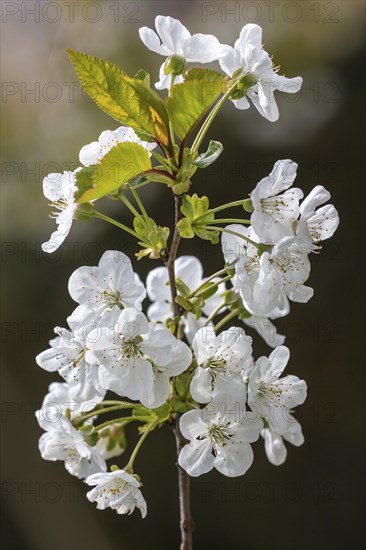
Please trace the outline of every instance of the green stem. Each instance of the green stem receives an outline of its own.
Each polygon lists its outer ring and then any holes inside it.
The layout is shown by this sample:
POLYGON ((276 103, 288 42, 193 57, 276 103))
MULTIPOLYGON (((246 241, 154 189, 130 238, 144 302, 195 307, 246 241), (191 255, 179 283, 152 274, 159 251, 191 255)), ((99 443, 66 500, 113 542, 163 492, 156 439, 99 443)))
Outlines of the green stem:
POLYGON ((141 212, 147 223, 148 222, 152 229, 153 227, 149 220, 149 217, 143 204, 136 190, 130 187, 129 188, 133 195, 139 207, 141 212))
MULTIPOLYGON (((227 275, 227 276, 219 280, 212 283, 211 288, 214 286, 216 286, 218 287, 219 285, 232 279, 232 277, 231 275, 227 275)), ((203 294, 204 294, 207 289, 204 288, 204 289, 195 294, 194 297, 199 297, 203 294)))
POLYGON ((211 225, 217 223, 232 223, 249 224, 251 223, 250 220, 240 219, 232 218, 228 218, 226 219, 216 219, 211 221, 205 222, 205 225, 211 225))
POLYGON ((226 307, 226 305, 224 301, 223 303, 216 308, 211 314, 208 318, 205 324, 206 327, 217 315, 218 315, 221 310, 222 309, 226 307))
MULTIPOLYGON (((96 409, 86 414, 87 415, 82 415, 80 416, 80 420, 86 420, 95 416, 97 416, 118 410, 128 409, 132 409, 136 407, 138 405, 134 404, 125 402, 120 402, 117 404, 106 408, 96 409)), ((104 404, 108 402, 103 403, 104 404)))
POLYGON ((94 215, 100 219, 112 224, 121 229, 132 235, 138 239, 141 240, 140 236, 134 231, 123 224, 99 212, 95 211, 94 215))
POLYGON ((259 249, 259 244, 254 242, 254 241, 249 238, 242 235, 241 234, 226 228, 222 228, 217 226, 212 226, 207 227, 207 229, 216 231, 229 233, 246 241, 256 248, 259 249))
POLYGON ((214 119, 231 92, 237 84, 237 80, 231 85, 227 91, 222 97, 216 104, 213 108, 203 124, 200 129, 193 143, 191 150, 191 154, 193 154, 197 151, 203 140, 214 119))
POLYGON ((127 471, 131 473, 133 472, 133 465, 137 455, 143 443, 147 436, 156 426, 158 422, 158 420, 154 420, 151 424, 147 425, 144 432, 136 445, 136 446, 125 469, 127 471))
POLYGON ((222 328, 225 324, 238 315, 239 312, 240 314, 240 309, 238 308, 230 312, 220 321, 215 325, 214 330, 215 332, 222 328))
MULTIPOLYGON (((230 203, 225 204, 209 210, 210 213, 215 213, 229 208, 238 206, 242 206, 244 202, 244 200, 240 200, 238 201, 234 201, 230 203)), ((207 211, 206 213, 196 218, 195 217, 195 222, 196 222, 207 215, 207 211)))
MULTIPOLYGON (((175 146, 175 141, 174 130, 171 121, 169 117, 169 129, 171 144, 172 144, 174 159, 175 157, 175 150, 174 152, 175 146)), ((171 75, 170 85, 169 90, 169 98, 171 95, 172 89, 174 85, 175 77, 175 75, 171 75)))
POLYGON ((200 286, 195 289, 195 291, 190 294, 189 298, 194 297, 202 288, 206 286, 206 284, 216 278, 221 276, 222 275, 227 274, 227 269, 224 268, 216 272, 207 278, 205 280, 200 286))
POLYGON ((140 214, 138 212, 128 199, 123 195, 121 195, 120 198, 121 200, 127 207, 136 217, 140 216, 140 214))
POLYGON ((103 423, 96 426, 96 430, 99 431, 108 426, 114 424, 121 423, 126 424, 130 422, 136 421, 145 422, 152 417, 147 417, 131 416, 129 417, 120 417, 116 419, 109 420, 103 423))

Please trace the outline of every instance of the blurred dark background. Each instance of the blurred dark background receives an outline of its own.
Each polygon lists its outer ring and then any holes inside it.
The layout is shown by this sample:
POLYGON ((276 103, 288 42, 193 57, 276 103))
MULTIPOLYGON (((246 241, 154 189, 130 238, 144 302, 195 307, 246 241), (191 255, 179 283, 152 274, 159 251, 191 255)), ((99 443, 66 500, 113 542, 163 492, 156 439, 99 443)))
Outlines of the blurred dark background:
MULTIPOLYGON (((85 499, 85 486, 66 472, 62 463, 43 462, 37 449, 40 431, 33 415, 55 377, 37 367, 33 357, 46 347, 55 325, 63 325, 74 305, 67 292, 68 277, 79 265, 96 264, 104 250, 118 248, 133 257, 136 245, 121 233, 97 220, 87 223, 76 222, 64 246, 53 256, 42 254, 40 246, 55 228, 42 192, 42 178, 48 173, 77 167, 79 148, 97 138, 101 131, 119 126, 82 95, 64 49, 68 47, 114 61, 131 75, 141 67, 151 72, 153 81, 163 58, 148 51, 138 39, 139 26, 153 26, 155 15, 170 15, 179 18, 193 32, 213 33, 224 43, 233 43, 245 23, 254 22, 263 26, 265 46, 286 76, 303 76, 304 82, 300 95, 279 97, 280 121, 273 124, 262 118, 254 108, 242 113, 227 103, 208 136, 223 142, 226 150, 214 166, 196 175, 194 192, 210 195, 213 206, 245 196, 278 159, 291 158, 300 164, 296 184, 306 193, 319 183, 328 188, 341 217, 340 229, 319 255, 312 255, 312 271, 309 283, 316 291, 308 305, 293 304, 291 314, 276 324, 286 334, 291 353, 289 372, 307 379, 309 399, 296 413, 304 429, 305 443, 300 449, 289 446, 287 463, 277 468, 267 462, 261 441, 254 446, 255 462, 244 478, 229 479, 213 472, 192 481, 192 510, 196 522, 195 549, 229 550, 359 550, 364 548, 364 327, 364 225, 364 79, 364 1, 328 2, 173 2, 169 1, 95 2, 2 2, 2 239, 2 458, 2 533, 4 550, 170 550, 178 547, 178 506, 174 438, 167 427, 148 440, 136 462, 143 479, 149 514, 143 522, 136 512, 130 517, 120 517, 110 510, 100 512, 85 499)), ((154 183, 142 193, 151 215, 162 224, 171 223, 172 199, 164 187, 154 183)), ((180 252, 198 254, 208 275, 221 266, 221 251, 200 241, 184 241, 180 252)), ((128 215, 120 205, 105 199, 102 210, 127 221, 128 215)), ((256 356, 271 351, 256 337, 254 348, 256 356)), ((143 278, 152 264, 143 259, 137 267, 143 278)))

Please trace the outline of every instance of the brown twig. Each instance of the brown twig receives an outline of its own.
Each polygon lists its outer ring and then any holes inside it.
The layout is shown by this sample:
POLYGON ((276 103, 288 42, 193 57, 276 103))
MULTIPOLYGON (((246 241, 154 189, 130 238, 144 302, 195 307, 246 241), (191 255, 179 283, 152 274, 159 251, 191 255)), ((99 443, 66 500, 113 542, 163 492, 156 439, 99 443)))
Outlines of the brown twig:
MULTIPOLYGON (((180 514, 180 521, 181 539, 180 550, 192 550, 192 535, 194 524, 191 514, 190 507, 190 479, 187 473, 177 463, 178 473, 179 496, 180 514)), ((179 414, 173 429, 175 435, 176 443, 177 455, 178 457, 180 452, 186 443, 187 443, 182 434, 179 427, 179 420, 180 416, 179 414)))

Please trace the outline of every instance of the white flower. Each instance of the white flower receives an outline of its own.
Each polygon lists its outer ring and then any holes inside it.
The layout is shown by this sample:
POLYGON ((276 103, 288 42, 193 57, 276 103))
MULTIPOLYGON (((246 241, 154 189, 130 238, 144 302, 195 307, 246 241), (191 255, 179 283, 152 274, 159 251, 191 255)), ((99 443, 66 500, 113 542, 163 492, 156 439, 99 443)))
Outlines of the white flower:
POLYGON ((181 371, 188 367, 190 362, 180 345, 177 351, 177 340, 163 324, 148 323, 145 315, 133 308, 126 308, 120 315, 114 329, 103 328, 92 330, 88 336, 88 344, 89 350, 86 355, 86 359, 99 365, 99 379, 102 387, 113 391, 119 395, 128 397, 133 400, 156 403, 160 398, 162 381, 159 373, 166 377, 176 374, 176 370, 181 371), (174 365, 174 355, 178 352, 177 366, 174 365), (184 357, 181 363, 181 352, 184 357))
MULTIPOLYGON (((159 267, 151 270, 148 275, 146 281, 146 286, 148 297, 153 303, 148 307, 147 314, 150 320, 163 322, 174 315, 171 300, 168 271, 166 267, 159 267)), ((195 256, 181 256, 175 262, 175 276, 181 280, 192 291, 196 290, 204 282, 203 273, 203 268, 201 262, 195 256)), ((210 315, 223 302, 221 295, 226 289, 225 283, 221 283, 218 287, 217 292, 211 297, 206 300, 203 309, 203 316, 197 321, 195 315, 191 313, 186 313, 183 319, 185 334, 189 342, 192 342, 195 334, 202 326, 210 315)))
POLYGON ((265 450, 268 460, 274 465, 281 465, 286 460, 287 452, 284 442, 284 440, 296 446, 301 446, 304 442, 304 437, 302 433, 301 425, 288 413, 286 419, 281 418, 279 422, 275 422, 279 414, 280 410, 276 409, 273 415, 273 420, 268 422, 268 426, 262 430, 261 435, 263 437, 265 445, 265 450))
POLYGON ((297 234, 311 245, 312 242, 316 244, 311 246, 314 249, 318 248, 317 244, 321 241, 328 239, 334 234, 339 224, 339 217, 337 211, 333 205, 327 205, 317 209, 317 207, 330 199, 330 194, 323 186, 317 185, 310 193, 301 204, 300 209, 300 217, 297 228, 297 234))
POLYGON ((263 426, 262 420, 254 417, 249 413, 245 412, 245 401, 235 401, 234 395, 228 396, 221 394, 205 409, 188 411, 180 418, 180 429, 184 437, 191 442, 181 450, 178 460, 179 465, 194 477, 204 474, 215 468, 223 474, 229 477, 233 477, 243 475, 253 462, 253 454, 250 443, 257 440, 263 426))
POLYGON ((270 316, 272 312, 284 302, 284 294, 293 301, 306 302, 312 297, 313 290, 303 285, 310 273, 310 263, 308 257, 310 249, 306 242, 299 237, 284 237, 277 244, 261 254, 254 245, 245 241, 246 237, 259 244, 259 239, 251 227, 247 228, 240 225, 234 224, 228 226, 227 229, 243 236, 244 239, 230 233, 223 233, 222 240, 223 253, 227 262, 235 264, 235 277, 231 280, 235 290, 239 291, 245 307, 250 313, 263 316, 270 316))
MULTIPOLYGON (((222 246, 225 259, 230 263, 235 262, 235 275, 232 280, 233 288, 239 291, 245 306, 252 313, 265 315, 272 311, 277 305, 282 286, 282 279, 281 274, 271 260, 268 251, 260 255, 257 248, 243 239, 230 233, 224 232, 222 236, 222 246)), ((241 225, 233 224, 226 228, 258 243, 258 238, 254 233, 251 227, 247 228, 241 225)))
POLYGON ((79 155, 80 163, 86 166, 93 165, 99 163, 104 156, 115 146, 120 143, 127 142, 133 142, 138 144, 145 148, 149 152, 156 147, 156 143, 150 143, 142 140, 138 137, 133 129, 129 127, 122 126, 113 131, 107 130, 102 132, 97 141, 91 143, 81 148, 79 155))
POLYGON ((65 467, 69 473, 81 479, 83 479, 94 473, 106 470, 106 465, 103 457, 95 448, 88 445, 85 441, 82 434, 74 428, 69 420, 65 417, 61 417, 47 432, 42 435, 39 441, 39 448, 43 459, 52 461, 61 460, 65 461, 65 467))
POLYGON ((294 235, 293 226, 293 222, 298 219, 299 211, 299 201, 303 196, 303 192, 298 188, 289 189, 293 182, 296 176, 297 164, 290 160, 281 160, 276 162, 271 173, 260 181, 250 195, 254 211, 251 216, 251 222, 254 232, 261 238, 264 243, 274 243, 284 237, 294 235))
MULTIPOLYGON (((192 354, 190 348, 184 343, 177 340, 175 345, 172 350, 172 357, 171 362, 163 366, 158 367, 153 364, 153 370, 154 384, 151 393, 145 397, 141 399, 143 405, 149 408, 156 408, 164 404, 167 400, 170 394, 170 377, 177 376, 186 370, 190 365, 192 361, 192 354)), ((162 336, 166 334, 164 329, 162 336)))
MULTIPOLYGON (((226 56, 220 60, 220 66, 231 77, 238 69, 242 69, 243 74, 251 74, 256 80, 256 84, 247 90, 247 95, 251 100, 262 116, 271 121, 276 121, 279 116, 278 108, 274 96, 274 91, 277 90, 288 93, 295 93, 300 90, 302 83, 302 77, 288 78, 277 74, 278 68, 273 66, 272 60, 268 54, 262 47, 262 28, 255 24, 247 24, 241 30, 239 39, 235 43, 234 48, 230 48, 226 56)), ((240 109, 245 109, 249 107, 249 103, 245 96, 241 99, 234 101, 235 106, 240 109)))
POLYGON ((201 403, 208 403, 217 392, 229 393, 233 382, 242 383, 242 389, 243 395, 245 398, 246 390, 242 375, 250 365, 252 361, 251 353, 252 349, 251 343, 252 339, 246 335, 243 329, 237 327, 233 327, 228 330, 222 332, 216 336, 213 330, 208 327, 204 327, 197 332, 194 338, 192 345, 197 363, 197 368, 191 382, 190 389, 193 399, 201 403))
POLYGON ((58 371, 61 376, 69 383, 68 395, 71 400, 78 402, 92 401, 98 403, 103 400, 106 392, 100 385, 98 377, 98 366, 90 364, 86 359, 86 331, 82 328, 71 332, 68 330, 57 326, 54 330, 57 336, 49 342, 51 347, 39 354, 36 358, 37 365, 50 372, 58 371))
MULTIPOLYGON (((139 29, 139 34, 142 41, 148 49, 163 56, 168 57, 175 55, 182 57, 188 62, 209 63, 219 59, 227 53, 229 47, 220 44, 216 37, 199 33, 192 36, 185 26, 178 20, 171 17, 161 16, 157 16, 155 20, 155 26, 158 34, 148 27, 143 27, 139 29)), ((160 81, 155 85, 157 89, 162 89, 169 88, 170 82, 170 75, 166 75, 164 71, 167 61, 162 66, 160 70, 160 81)), ((180 83, 183 79, 179 76, 174 83, 180 83)))
MULTIPOLYGON (((79 268, 71 275, 68 286, 70 295, 75 301, 94 313, 94 322, 102 321, 112 327, 124 307, 134 307, 141 310, 141 303, 146 295, 145 289, 137 274, 133 271, 130 259, 123 252, 110 250, 105 252, 99 262, 98 266, 84 266, 79 268)), ((78 309, 76 317, 80 319, 81 314, 86 312, 78 309)))
POLYGON ((49 431, 60 419, 66 413, 67 409, 72 419, 80 414, 84 414, 92 411, 97 403, 94 401, 87 401, 83 402, 79 401, 74 401, 70 396, 70 386, 66 383, 55 382, 50 384, 48 390, 49 390, 44 399, 41 407, 35 414, 37 418, 38 422, 42 429, 49 431))
POLYGON ((146 503, 139 488, 142 484, 132 475, 123 470, 114 470, 116 471, 105 473, 97 473, 88 477, 85 482, 91 486, 95 486, 92 490, 87 493, 87 498, 92 502, 97 502, 97 508, 101 510, 109 507, 121 514, 132 513, 136 507, 140 509, 143 519, 146 515, 147 511, 146 503))
POLYGON ((297 376, 288 375, 281 378, 282 373, 286 366, 289 358, 289 349, 284 346, 279 346, 272 352, 268 358, 263 356, 256 361, 255 366, 249 377, 248 386, 248 402, 253 410, 266 418, 271 418, 271 414, 274 408, 282 409, 296 406, 302 404, 306 398, 307 389, 305 381, 301 380, 297 376))
POLYGON ((59 246, 63 243, 70 231, 77 206, 74 199, 74 194, 76 190, 76 184, 75 175, 79 168, 73 172, 67 171, 61 173, 52 173, 45 177, 43 181, 43 192, 46 198, 51 201, 50 206, 55 209, 49 216, 55 218, 57 226, 57 230, 53 232, 48 242, 42 243, 42 251, 51 253, 57 250, 59 246))

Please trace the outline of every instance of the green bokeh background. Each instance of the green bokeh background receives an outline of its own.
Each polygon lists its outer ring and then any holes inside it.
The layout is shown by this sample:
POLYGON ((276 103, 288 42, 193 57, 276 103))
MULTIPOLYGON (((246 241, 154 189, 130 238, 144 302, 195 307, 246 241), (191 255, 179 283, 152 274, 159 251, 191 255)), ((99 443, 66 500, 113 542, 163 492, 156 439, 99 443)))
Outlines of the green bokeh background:
MULTIPOLYGON (((178 2, 172 1, 100 2, 2 2, 2 252, 3 291, 2 298, 2 528, 4 550, 169 550, 179 547, 178 512, 174 438, 166 427, 145 443, 135 465, 143 478, 149 516, 142 522, 138 513, 122 518, 111 511, 99 512, 85 499, 85 485, 68 475, 61 464, 42 461, 36 444, 41 433, 32 412, 39 407, 49 384, 55 377, 35 366, 34 356, 46 347, 54 325, 63 325, 74 305, 67 292, 67 278, 77 266, 96 263, 105 249, 121 249, 132 257, 136 246, 127 236, 95 219, 90 223, 75 223, 66 244, 53 257, 41 253, 40 246, 54 228, 42 190, 42 179, 48 172, 60 171, 77 162, 80 148, 98 137, 101 131, 118 126, 82 95, 64 49, 68 47, 111 60, 133 75, 141 66, 155 76, 163 59, 145 49, 138 37, 139 26, 151 26, 159 13, 179 18, 193 32, 213 33, 224 43, 233 43, 245 22, 255 22, 263 26, 265 46, 286 76, 304 76, 303 88, 299 96, 278 97, 280 120, 273 124, 260 117, 255 108, 240 113, 227 103, 212 127, 209 137, 222 141, 226 150, 215 165, 195 176, 193 191, 210 196, 213 205, 246 196, 260 178, 267 174, 276 160, 290 157, 300 165, 296 184, 306 193, 319 183, 328 188, 342 220, 336 235, 312 261, 310 283, 316 293, 308 305, 294 304, 290 315, 276 323, 286 334, 291 353, 289 372, 307 379, 309 398, 296 414, 302 423, 306 441, 301 448, 289 448, 287 463, 277 468, 267 462, 261 441, 254 446, 255 461, 244 478, 229 479, 213 472, 192 481, 192 509, 196 524, 194 548, 216 550, 336 550, 364 548, 364 371, 363 232, 364 144, 364 1, 329 2, 178 2), (35 7, 40 11, 39 21, 28 12, 35 7)), ((162 185, 154 184, 141 193, 149 211, 162 225, 172 223, 172 198, 162 185)), ((221 267, 221 251, 201 241, 184 241, 180 252, 199 255, 207 275, 221 267)), ((100 203, 103 211, 126 221, 129 217, 121 205, 107 200, 100 203)), ((253 347, 256 357, 270 350, 257 338, 253 347)), ((143 259, 137 267, 143 279, 152 264, 143 259)), ((132 429, 128 434, 131 442, 136 438, 132 429)))

